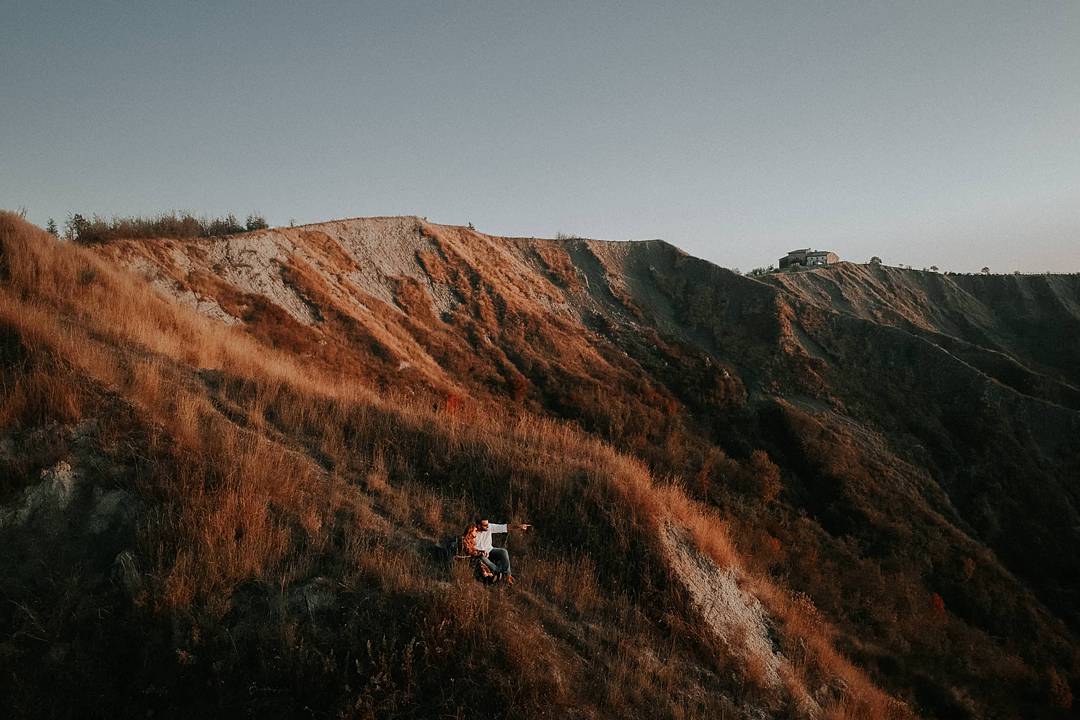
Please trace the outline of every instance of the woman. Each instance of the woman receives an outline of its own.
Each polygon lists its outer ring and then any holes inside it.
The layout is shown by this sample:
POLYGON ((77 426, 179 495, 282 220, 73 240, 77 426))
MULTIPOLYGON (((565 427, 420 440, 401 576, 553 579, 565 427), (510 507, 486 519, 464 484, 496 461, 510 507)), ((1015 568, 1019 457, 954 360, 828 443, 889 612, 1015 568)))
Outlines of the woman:
POLYGON ((477 519, 466 530, 461 539, 461 550, 463 554, 478 558, 484 578, 496 581, 503 576, 508 585, 513 585, 514 580, 511 574, 510 559, 507 549, 493 547, 491 535, 507 533, 512 529, 528 530, 531 526, 527 524, 510 525, 506 524, 492 524, 488 519, 477 519))

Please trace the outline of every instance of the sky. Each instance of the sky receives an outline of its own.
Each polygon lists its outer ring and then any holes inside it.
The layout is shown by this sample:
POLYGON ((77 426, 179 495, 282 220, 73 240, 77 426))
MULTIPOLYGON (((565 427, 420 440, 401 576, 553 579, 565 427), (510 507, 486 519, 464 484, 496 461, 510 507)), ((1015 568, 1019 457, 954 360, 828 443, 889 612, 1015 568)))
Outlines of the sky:
POLYGON ((372 215, 415 214, 496 234, 552 237, 558 232, 608 239, 661 238, 720 265, 750 270, 799 247, 832 249, 846 259, 970 271, 986 266, 997 272, 1080 271, 1080 2, 686 2, 293 2, 209 0, 57 2, 0 0, 0 207, 24 208, 39 225, 72 212, 125 215, 180 209, 209 214, 262 212, 273 225, 372 215))

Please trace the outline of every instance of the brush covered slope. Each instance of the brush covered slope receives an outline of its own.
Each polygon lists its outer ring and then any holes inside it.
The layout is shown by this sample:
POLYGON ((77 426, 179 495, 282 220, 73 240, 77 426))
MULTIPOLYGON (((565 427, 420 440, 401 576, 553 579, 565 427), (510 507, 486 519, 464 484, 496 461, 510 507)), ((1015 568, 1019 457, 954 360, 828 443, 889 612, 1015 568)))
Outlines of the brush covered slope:
POLYGON ((357 219, 208 239, 115 240, 89 249, 61 244, 12 215, 0 216, 0 358, 4 373, 0 435, 0 593, 0 690, 13 716, 249 714, 348 717, 520 716, 525 717, 1068 717, 1077 680, 1080 418, 1077 333, 1080 282, 1075 276, 969 278, 847 265, 759 282, 697 260, 662 242, 617 243, 501 238, 412 218, 357 219), (426 553, 431 540, 456 533, 477 513, 536 524, 537 532, 508 537, 519 582, 511 591, 479 587, 465 567, 445 567, 426 553))

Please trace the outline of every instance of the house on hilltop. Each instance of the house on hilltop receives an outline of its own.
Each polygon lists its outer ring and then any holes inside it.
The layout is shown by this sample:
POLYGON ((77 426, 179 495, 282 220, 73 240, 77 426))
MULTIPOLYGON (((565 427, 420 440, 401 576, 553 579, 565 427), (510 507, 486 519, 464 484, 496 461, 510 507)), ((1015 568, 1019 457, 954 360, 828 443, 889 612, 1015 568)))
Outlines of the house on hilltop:
POLYGON ((839 262, 839 256, 835 253, 830 251, 812 250, 808 248, 789 251, 787 255, 779 260, 779 268, 783 269, 791 267, 822 267, 839 262))

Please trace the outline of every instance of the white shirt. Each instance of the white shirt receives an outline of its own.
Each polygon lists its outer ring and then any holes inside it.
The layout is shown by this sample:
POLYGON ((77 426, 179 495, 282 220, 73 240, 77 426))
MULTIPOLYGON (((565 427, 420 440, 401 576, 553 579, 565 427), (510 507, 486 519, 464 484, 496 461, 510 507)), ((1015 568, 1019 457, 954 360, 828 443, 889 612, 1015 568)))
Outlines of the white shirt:
POLYGON ((485 531, 478 531, 475 537, 475 546, 477 550, 487 554, 493 548, 492 539, 492 534, 502 534, 507 532, 507 524, 497 524, 489 522, 489 528, 485 531))

